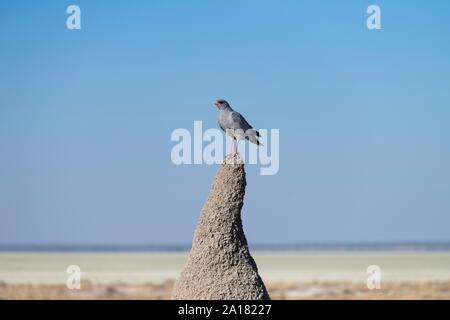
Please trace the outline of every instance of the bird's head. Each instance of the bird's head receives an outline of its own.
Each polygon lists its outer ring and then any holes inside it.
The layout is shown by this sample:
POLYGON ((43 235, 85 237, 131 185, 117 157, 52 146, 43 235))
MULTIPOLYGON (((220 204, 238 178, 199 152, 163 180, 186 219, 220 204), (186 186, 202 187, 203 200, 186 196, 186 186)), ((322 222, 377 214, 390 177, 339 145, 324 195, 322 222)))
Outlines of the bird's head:
POLYGON ((220 99, 218 100, 214 103, 217 108, 221 110, 224 109, 229 109, 230 107, 227 101, 223 100, 224 99, 220 99))

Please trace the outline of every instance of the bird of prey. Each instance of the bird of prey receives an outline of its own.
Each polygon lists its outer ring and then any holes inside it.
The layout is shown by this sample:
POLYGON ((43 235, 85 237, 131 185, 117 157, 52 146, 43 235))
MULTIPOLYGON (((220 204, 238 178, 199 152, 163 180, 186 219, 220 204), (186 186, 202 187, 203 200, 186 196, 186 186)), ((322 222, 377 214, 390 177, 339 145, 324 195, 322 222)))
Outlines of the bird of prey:
POLYGON ((230 136, 233 142, 231 148, 230 154, 234 153, 233 152, 233 144, 236 140, 235 152, 237 155, 238 151, 239 140, 246 139, 253 143, 258 145, 262 145, 258 139, 260 133, 253 128, 245 119, 241 114, 233 110, 227 101, 223 100, 218 100, 214 103, 220 111, 219 113, 218 122, 221 129, 226 132, 228 136, 230 136))

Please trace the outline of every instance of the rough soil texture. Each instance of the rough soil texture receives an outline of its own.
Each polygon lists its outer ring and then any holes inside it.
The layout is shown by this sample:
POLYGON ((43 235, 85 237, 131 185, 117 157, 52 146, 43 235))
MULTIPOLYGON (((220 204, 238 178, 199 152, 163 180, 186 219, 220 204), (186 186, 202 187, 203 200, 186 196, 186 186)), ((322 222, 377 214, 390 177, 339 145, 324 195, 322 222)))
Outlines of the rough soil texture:
POLYGON ((244 165, 238 155, 227 157, 219 169, 208 198, 202 209, 199 221, 196 228, 192 247, 186 264, 179 279, 176 283, 172 296, 173 299, 190 299, 194 300, 201 299, 205 300, 212 299, 225 300, 242 299, 265 300, 270 299, 264 283, 258 273, 257 266, 249 251, 242 225, 241 214, 246 184, 244 165))
MULTIPOLYGON (((437 300, 450 300, 450 281, 433 281, 383 282, 381 290, 368 290, 365 282, 341 281, 284 281, 267 283, 272 299, 296 299, 315 299, 348 300, 352 299, 365 300, 437 300)), ((82 281, 82 290, 68 290, 65 284, 25 283, 8 283, 0 281, 0 300, 6 299, 61 300, 111 300, 138 299, 142 300, 169 299, 173 291, 174 282, 170 280, 159 283, 127 283, 123 282, 115 283, 99 283, 88 281, 82 281)))

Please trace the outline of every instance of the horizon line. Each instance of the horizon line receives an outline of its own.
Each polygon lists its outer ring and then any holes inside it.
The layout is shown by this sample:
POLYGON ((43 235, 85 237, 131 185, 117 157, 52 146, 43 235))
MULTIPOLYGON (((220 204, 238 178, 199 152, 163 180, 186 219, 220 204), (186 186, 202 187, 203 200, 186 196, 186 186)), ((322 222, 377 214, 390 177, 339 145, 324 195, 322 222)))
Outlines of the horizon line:
MULTIPOLYGON (((250 249, 258 251, 357 251, 450 251, 450 241, 364 241, 358 242, 354 241, 340 242, 309 242, 287 243, 248 243, 250 249)), ((149 243, 123 244, 66 244, 58 243, 50 244, 10 243, 0 244, 0 252, 183 252, 191 250, 191 244, 185 243, 169 243, 153 244, 149 243)))

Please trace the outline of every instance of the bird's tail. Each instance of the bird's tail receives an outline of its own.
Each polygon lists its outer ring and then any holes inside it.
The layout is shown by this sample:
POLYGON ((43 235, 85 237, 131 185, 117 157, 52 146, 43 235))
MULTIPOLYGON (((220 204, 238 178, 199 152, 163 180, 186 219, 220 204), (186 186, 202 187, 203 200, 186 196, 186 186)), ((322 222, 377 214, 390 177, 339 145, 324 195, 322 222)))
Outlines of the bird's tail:
POLYGON ((260 137, 260 135, 258 131, 253 132, 255 133, 251 133, 247 134, 245 138, 249 140, 251 142, 259 146, 264 146, 258 139, 257 137, 260 137))

